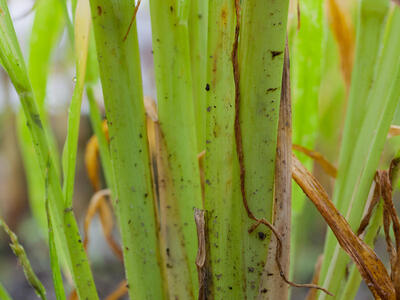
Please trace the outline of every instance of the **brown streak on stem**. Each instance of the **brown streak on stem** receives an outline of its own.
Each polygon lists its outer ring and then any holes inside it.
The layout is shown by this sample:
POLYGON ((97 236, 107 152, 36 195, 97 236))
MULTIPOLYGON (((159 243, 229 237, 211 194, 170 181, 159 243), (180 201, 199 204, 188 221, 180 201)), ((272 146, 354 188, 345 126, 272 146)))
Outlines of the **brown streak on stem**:
POLYGON ((140 5, 141 4, 141 0, 138 0, 137 4, 135 6, 134 12, 129 25, 126 33, 124 36, 123 41, 125 42, 128 36, 132 26, 136 18, 137 13, 140 5))

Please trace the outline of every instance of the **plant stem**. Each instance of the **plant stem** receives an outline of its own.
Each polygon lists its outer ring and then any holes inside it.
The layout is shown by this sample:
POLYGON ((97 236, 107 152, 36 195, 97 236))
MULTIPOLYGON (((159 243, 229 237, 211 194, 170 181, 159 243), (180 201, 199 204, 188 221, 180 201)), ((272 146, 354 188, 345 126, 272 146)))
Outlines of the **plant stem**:
MULTIPOLYGON (((253 212, 256 217, 271 220, 273 211, 273 197, 276 148, 280 98, 288 11, 288 1, 261 0, 243 2, 240 30, 239 55, 240 89, 240 128, 243 145, 242 149, 243 157, 242 167, 247 171, 241 181, 245 180, 245 191, 249 209, 253 212)), ((249 235, 248 230, 255 222, 245 215, 242 237, 243 241, 243 254, 245 266, 245 295, 250 299, 254 299, 258 293, 260 278, 266 259, 267 249, 270 238, 270 233, 268 229, 260 227, 249 235)))
POLYGON ((237 155, 235 149, 235 134, 234 130, 235 110, 235 89, 234 74, 232 66, 232 46, 235 40, 236 9, 233 1, 225 0, 221 1, 213 0, 209 2, 208 44, 207 57, 206 116, 205 193, 205 208, 207 212, 207 221, 209 248, 209 259, 211 270, 211 278, 210 297, 217 299, 243 299, 243 271, 240 240, 242 223, 241 216, 242 202, 235 192, 241 192, 238 178, 237 155))
POLYGON ((173 0, 150 0, 150 7, 154 59, 160 129, 163 136, 168 154, 168 162, 174 190, 180 218, 175 221, 182 229, 184 240, 183 251, 187 256, 187 263, 184 267, 189 269, 191 275, 182 285, 193 285, 193 291, 197 291, 197 275, 195 261, 197 250, 196 226, 193 217, 194 213, 193 208, 202 208, 202 196, 197 155, 196 122, 194 112, 193 93, 188 22, 190 7, 190 1, 186 0, 181 1, 173 0))
POLYGON ((198 152, 205 150, 206 110, 206 89, 205 91, 206 84, 207 60, 206 56, 207 52, 208 24, 208 1, 200 0, 190 0, 190 14, 188 22, 189 28, 190 49, 191 61, 191 68, 193 88, 193 95, 196 121, 197 137, 198 152))
POLYGON ((155 220, 153 194, 143 99, 139 52, 135 21, 127 34, 135 7, 135 2, 124 0, 103 1, 99 0, 90 0, 99 66, 108 123, 110 139, 110 153, 115 181, 114 198, 114 207, 117 216, 122 238, 125 270, 131 298, 140 299, 163 299, 161 271, 159 263, 159 249, 157 238, 155 220))

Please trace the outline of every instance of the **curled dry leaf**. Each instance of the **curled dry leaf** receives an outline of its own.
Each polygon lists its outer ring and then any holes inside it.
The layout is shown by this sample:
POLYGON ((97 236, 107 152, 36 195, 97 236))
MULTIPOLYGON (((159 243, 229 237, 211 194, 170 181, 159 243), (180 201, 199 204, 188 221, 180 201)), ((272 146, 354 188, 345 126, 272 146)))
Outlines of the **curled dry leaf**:
MULTIPOLYGON (((93 187, 96 193, 92 198, 89 205, 88 211, 85 218, 84 233, 84 240, 83 244, 85 249, 87 249, 89 241, 89 230, 90 224, 97 211, 98 211, 104 235, 108 244, 118 258, 122 261, 122 252, 119 245, 112 237, 112 229, 114 225, 112 210, 105 198, 110 196, 110 191, 106 190, 100 191, 101 186, 99 156, 99 144, 96 136, 92 136, 87 144, 85 154, 85 163, 88 176, 93 187)), ((102 126, 107 140, 109 139, 107 121, 104 119, 102 126)))
POLYGON ((323 188, 316 179, 301 163, 293 154, 293 171, 292 175, 294 179, 314 204, 333 232, 343 250, 351 257, 368 287, 376 298, 378 297, 383 300, 392 300, 396 299, 396 293, 390 277, 387 272, 383 264, 376 255, 374 251, 359 238, 354 234, 345 218, 341 215, 331 201, 323 188))
POLYGON ((99 172, 100 174, 100 167, 98 159, 99 153, 99 146, 97 136, 93 135, 89 140, 86 146, 85 153, 85 164, 88 177, 91 183, 94 190, 97 191, 101 189, 101 182, 99 172))
MULTIPOLYGON (((93 187, 94 191, 99 191, 101 188, 100 170, 99 157, 99 144, 97 136, 93 135, 89 140, 86 146, 85 153, 85 164, 88 177, 93 187)), ((108 129, 107 121, 105 119, 102 124, 102 128, 107 140, 109 140, 108 129)))
POLYGON ((84 228, 84 239, 83 244, 86 251, 88 246, 89 240, 89 228, 93 218, 98 211, 101 223, 103 232, 107 242, 114 253, 122 262, 123 258, 122 251, 119 245, 114 239, 112 235, 112 231, 114 224, 113 217, 110 205, 107 203, 106 198, 111 196, 111 192, 108 188, 104 190, 101 190, 95 193, 90 201, 89 207, 85 217, 84 228))
POLYGON ((338 177, 337 176, 337 168, 326 159, 323 155, 316 151, 308 149, 300 145, 294 144, 293 143, 292 149, 301 152, 316 161, 323 169, 326 173, 334 178, 338 177))

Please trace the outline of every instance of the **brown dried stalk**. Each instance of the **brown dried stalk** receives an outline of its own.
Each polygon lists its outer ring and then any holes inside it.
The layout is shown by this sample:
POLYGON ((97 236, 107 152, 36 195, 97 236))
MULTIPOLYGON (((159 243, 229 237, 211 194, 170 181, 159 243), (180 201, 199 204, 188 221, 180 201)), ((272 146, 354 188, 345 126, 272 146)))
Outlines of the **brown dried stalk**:
POLYGON ((380 188, 379 179, 376 175, 374 180, 375 182, 373 197, 370 203, 366 213, 361 222, 356 234, 359 236, 364 232, 367 227, 369 223, 374 209, 379 202, 381 196, 381 192, 380 188))
POLYGON ((299 185, 314 204, 333 232, 343 250, 351 257, 367 285, 375 297, 379 297, 384 300, 385 299, 392 300, 396 299, 396 295, 394 287, 388 274, 383 264, 376 255, 373 250, 354 234, 346 220, 338 211, 331 201, 323 188, 312 174, 308 172, 298 159, 293 154, 293 178, 299 185))

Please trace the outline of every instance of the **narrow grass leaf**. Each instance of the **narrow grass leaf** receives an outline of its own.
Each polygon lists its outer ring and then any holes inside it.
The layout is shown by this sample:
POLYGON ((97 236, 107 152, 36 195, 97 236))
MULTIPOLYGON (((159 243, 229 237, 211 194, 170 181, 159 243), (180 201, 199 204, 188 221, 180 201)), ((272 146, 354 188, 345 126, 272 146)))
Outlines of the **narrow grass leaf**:
POLYGON ((67 137, 65 142, 62 161, 63 165, 64 184, 63 187, 65 205, 66 209, 72 207, 73 192, 75 175, 78 141, 80 117, 82 98, 85 82, 87 61, 90 30, 91 19, 90 14, 89 0, 79 0, 77 5, 75 17, 75 44, 76 66, 76 82, 69 110, 68 119, 67 137))
POLYGON ((3 300, 12 300, 11 296, 9 295, 7 291, 1 283, 0 284, 0 299, 3 300))
POLYGON ((48 226, 48 239, 50 258, 50 262, 54 287, 55 294, 57 300, 66 300, 65 292, 62 277, 59 258, 57 251, 53 227, 50 213, 49 209, 48 196, 48 179, 46 174, 45 183, 45 207, 47 216, 48 226))
POLYGON ((43 180, 48 173, 49 181, 49 197, 50 201, 49 205, 56 236, 60 240, 57 244, 59 253, 67 249, 67 264, 71 272, 79 294, 81 298, 98 299, 97 294, 88 262, 80 239, 78 227, 72 210, 64 210, 64 202, 58 174, 53 158, 50 154, 50 149, 46 134, 43 128, 43 124, 40 117, 38 108, 36 104, 23 57, 16 36, 5 0, 0 0, 0 55, 2 63, 10 78, 19 96, 25 115, 27 123, 38 159, 43 180))
MULTIPOLYGON (((50 126, 47 113, 45 109, 45 100, 48 75, 50 68, 52 54, 59 39, 62 32, 64 21, 59 0, 44 0, 35 3, 35 16, 30 39, 30 45, 28 67, 29 76, 42 119, 43 126, 46 132, 53 157, 56 162, 60 159, 54 136, 50 126)), ((33 143, 28 130, 23 112, 21 110, 18 115, 18 133, 28 186, 30 204, 35 218, 42 229, 47 230, 47 224, 44 201, 44 183, 42 178, 36 175, 40 172, 40 167, 36 157, 33 143)), ((57 170, 60 166, 56 163, 57 170)))

